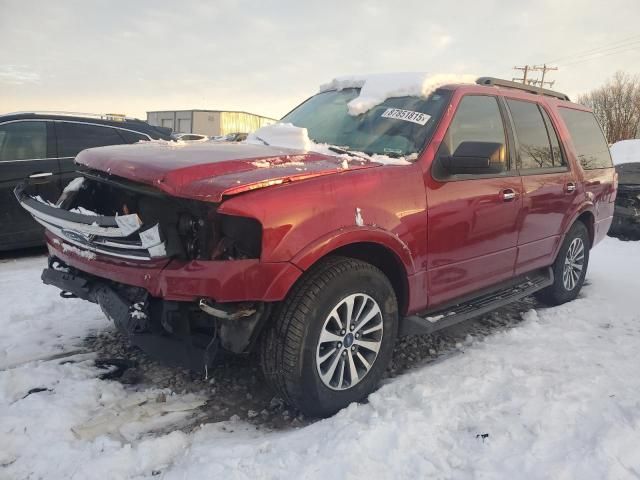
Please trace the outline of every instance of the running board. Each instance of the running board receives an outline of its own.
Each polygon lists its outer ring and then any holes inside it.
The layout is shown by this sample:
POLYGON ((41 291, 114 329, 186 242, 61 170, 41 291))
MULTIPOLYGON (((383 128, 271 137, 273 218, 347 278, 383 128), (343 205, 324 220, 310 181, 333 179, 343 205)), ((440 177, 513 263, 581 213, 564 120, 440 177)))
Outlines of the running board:
POLYGON ((413 315, 402 318, 400 323, 399 336, 404 336, 428 334, 447 327, 484 314, 530 295, 552 284, 554 280, 552 268, 548 268, 532 272, 511 281, 507 284, 490 292, 486 292, 454 305, 426 312, 421 315, 413 315))

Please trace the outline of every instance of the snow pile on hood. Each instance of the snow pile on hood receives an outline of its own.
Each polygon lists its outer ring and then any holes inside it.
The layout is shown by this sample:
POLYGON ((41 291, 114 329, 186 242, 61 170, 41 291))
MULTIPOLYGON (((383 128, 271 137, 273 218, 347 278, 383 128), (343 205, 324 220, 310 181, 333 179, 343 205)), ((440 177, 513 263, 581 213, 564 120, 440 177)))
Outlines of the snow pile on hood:
POLYGON ((248 135, 245 143, 271 145, 280 147, 306 151, 312 151, 313 143, 309 137, 307 129, 297 127, 290 123, 277 123, 263 127, 248 135))
MULTIPOLYGON (((384 155, 375 154, 371 156, 362 152, 350 151, 349 153, 341 154, 331 150, 331 145, 315 143, 309 136, 307 128, 301 128, 289 123, 278 123, 265 126, 248 135, 245 143, 251 144, 275 146, 308 152, 310 151, 327 155, 341 157, 343 161, 341 168, 347 169, 349 164, 344 161, 353 160, 368 160, 387 165, 407 165, 411 163, 408 160, 414 160, 418 157, 415 153, 406 157, 394 158, 384 155)), ((267 167, 267 164, 263 162, 253 162, 254 165, 260 167, 267 167)))
POLYGON ((610 150, 614 165, 618 165, 628 163, 640 162, 640 139, 633 139, 629 140, 623 140, 611 145, 610 150))
POLYGON ((365 113, 372 108, 390 98, 406 96, 418 96, 425 97, 441 86, 448 84, 461 83, 475 83, 477 76, 473 75, 443 74, 430 75, 422 72, 408 72, 404 73, 396 73, 344 76, 335 78, 330 82, 320 86, 320 91, 335 90, 341 90, 347 88, 361 88, 360 95, 348 103, 349 113, 354 116, 365 113))

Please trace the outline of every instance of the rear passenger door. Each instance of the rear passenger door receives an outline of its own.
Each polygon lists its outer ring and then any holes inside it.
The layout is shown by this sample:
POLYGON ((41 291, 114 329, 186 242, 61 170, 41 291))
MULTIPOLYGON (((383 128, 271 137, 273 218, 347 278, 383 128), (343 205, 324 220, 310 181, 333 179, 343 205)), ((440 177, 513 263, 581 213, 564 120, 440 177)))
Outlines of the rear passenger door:
POLYGON ((54 147, 51 122, 26 120, 20 120, 0 124, 0 248, 15 248, 43 243, 42 229, 18 203, 13 193, 14 188, 27 178, 36 184, 31 192, 53 202, 59 197, 60 185, 58 178, 59 169, 54 147))
POLYGON ((518 226, 517 219, 520 212, 522 188, 520 178, 511 167, 509 142, 504 120, 504 108, 495 96, 479 95, 467 95, 462 97, 434 160, 427 186, 428 220, 428 290, 430 307, 444 304, 512 277, 515 263, 518 226), (453 153, 465 142, 483 142, 502 145, 500 167, 492 174, 449 174, 439 166, 449 157, 454 161, 453 153))
POLYGON ((572 205, 575 201, 577 184, 560 145, 557 132, 548 114, 543 106, 535 102, 505 98, 515 135, 517 167, 522 179, 523 191, 523 199, 518 240, 518 254, 515 273, 519 274, 550 265, 553 261, 553 255, 560 240, 566 220, 573 213, 572 205))
POLYGON ((57 142, 57 148, 60 164, 61 179, 63 186, 71 179, 76 176, 76 166, 74 162, 76 155, 82 150, 95 147, 114 145, 128 143, 118 132, 116 128, 106 125, 91 124, 87 123, 66 121, 56 121, 55 123, 57 142))

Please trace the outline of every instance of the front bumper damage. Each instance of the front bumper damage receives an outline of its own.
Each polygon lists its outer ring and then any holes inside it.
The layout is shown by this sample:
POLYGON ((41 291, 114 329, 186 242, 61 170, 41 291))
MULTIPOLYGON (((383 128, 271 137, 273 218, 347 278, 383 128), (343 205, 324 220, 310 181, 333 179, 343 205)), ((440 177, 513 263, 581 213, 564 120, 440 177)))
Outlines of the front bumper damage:
POLYGON ((129 343, 140 348, 152 357, 165 363, 201 372, 210 367, 220 352, 243 354, 250 352, 264 322, 268 317, 272 303, 283 298, 289 285, 299 276, 299 269, 287 262, 264 263, 257 258, 211 260, 185 257, 175 227, 176 215, 170 209, 179 210, 183 204, 174 205, 171 198, 164 198, 155 203, 144 200, 111 216, 88 211, 77 203, 65 202, 65 194, 54 204, 31 194, 27 183, 16 188, 15 195, 22 206, 44 227, 49 253, 49 267, 42 272, 42 282, 60 289, 62 298, 79 298, 99 305, 107 317, 113 322, 129 343))
POLYGON ((263 323, 270 313, 270 303, 215 304, 203 298, 199 303, 174 302, 152 297, 143 288, 126 285, 90 275, 65 264, 54 256, 49 258, 49 267, 42 271, 42 283, 60 288, 62 298, 79 298, 99 305, 106 316, 113 321, 118 330, 130 344, 138 347, 153 358, 167 364, 205 373, 216 362, 219 353, 226 351, 238 354, 250 352, 263 323))

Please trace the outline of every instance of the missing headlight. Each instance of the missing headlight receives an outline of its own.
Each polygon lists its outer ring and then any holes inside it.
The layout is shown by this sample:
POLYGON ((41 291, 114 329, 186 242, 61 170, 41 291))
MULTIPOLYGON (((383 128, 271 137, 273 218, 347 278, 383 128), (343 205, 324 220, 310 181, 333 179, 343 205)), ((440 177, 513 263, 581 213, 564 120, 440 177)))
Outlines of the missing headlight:
POLYGON ((212 253, 212 259, 255 259, 260 258, 262 238, 262 226, 258 221, 252 218, 226 215, 219 215, 221 236, 220 240, 215 247, 212 253))

